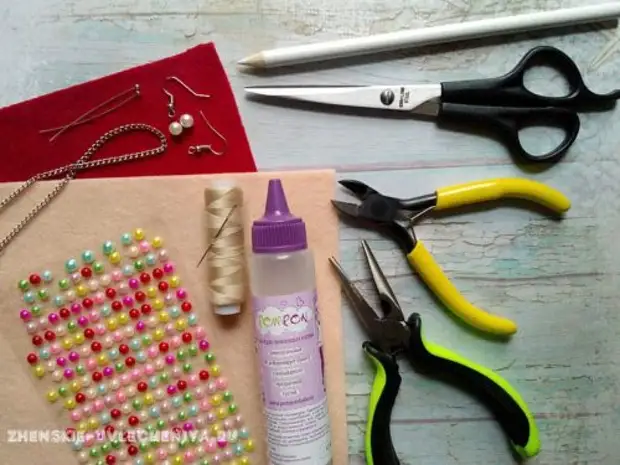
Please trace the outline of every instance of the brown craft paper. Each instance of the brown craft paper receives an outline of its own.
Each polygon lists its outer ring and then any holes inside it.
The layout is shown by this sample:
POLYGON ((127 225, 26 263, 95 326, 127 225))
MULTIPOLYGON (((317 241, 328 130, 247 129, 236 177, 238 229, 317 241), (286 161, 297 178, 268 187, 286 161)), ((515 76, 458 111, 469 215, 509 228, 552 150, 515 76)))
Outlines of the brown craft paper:
MULTIPOLYGON (((23 305, 17 282, 31 273, 51 269, 56 277, 49 290, 53 290, 65 261, 87 249, 100 253, 102 243, 107 239, 118 241, 121 234, 138 227, 143 228, 148 236, 161 235, 198 314, 233 393, 257 446, 252 458, 254 464, 267 464, 265 438, 259 382, 255 363, 251 307, 246 304, 240 317, 215 317, 208 305, 204 262, 197 270, 196 265, 206 246, 203 191, 211 180, 224 178, 237 181, 244 192, 244 213, 246 220, 246 240, 249 247, 251 221, 262 215, 268 180, 277 177, 282 179, 291 210, 306 220, 310 247, 315 253, 317 282, 326 362, 326 372, 335 465, 347 464, 347 445, 345 383, 339 286, 329 267, 328 256, 338 256, 338 237, 337 218, 329 206, 336 180, 332 171, 295 172, 118 179, 75 180, 22 231, 0 256, 0 352, 2 358, 0 376, 0 464, 64 465, 78 463, 68 444, 10 442, 9 430, 56 430, 71 425, 68 414, 59 403, 50 405, 43 394, 55 384, 49 379, 37 380, 24 358, 34 348, 17 313, 23 305)), ((41 182, 0 214, 0 237, 4 236, 52 187, 53 182, 41 182)), ((0 198, 5 198, 18 184, 0 184, 0 198)))

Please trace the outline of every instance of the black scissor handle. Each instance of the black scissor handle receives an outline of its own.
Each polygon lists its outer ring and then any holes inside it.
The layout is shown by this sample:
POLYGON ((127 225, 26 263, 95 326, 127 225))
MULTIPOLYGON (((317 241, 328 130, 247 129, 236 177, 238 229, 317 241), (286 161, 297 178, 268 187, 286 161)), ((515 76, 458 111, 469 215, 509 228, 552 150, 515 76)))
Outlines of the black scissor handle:
POLYGON ((613 105, 620 96, 620 88, 606 94, 596 94, 587 87, 577 66, 573 60, 561 50, 550 46, 539 46, 530 50, 511 71, 500 77, 483 79, 449 82, 442 83, 442 102, 508 107, 557 107, 578 110, 593 108, 605 108, 613 105), (524 76, 528 69, 538 65, 545 65, 554 68, 567 80, 569 87, 568 93, 563 96, 546 96, 535 93, 526 88, 524 81, 524 76))
POLYGON ((437 117, 438 123, 455 123, 474 126, 489 130, 498 136, 513 156, 531 162, 545 162, 556 161, 564 155, 577 138, 580 127, 580 119, 576 112, 562 108, 545 107, 539 108, 480 106, 450 103, 441 103, 437 117), (532 126, 547 126, 556 127, 564 131, 566 137, 553 149, 543 154, 534 154, 526 150, 520 141, 519 134, 522 129, 532 126))

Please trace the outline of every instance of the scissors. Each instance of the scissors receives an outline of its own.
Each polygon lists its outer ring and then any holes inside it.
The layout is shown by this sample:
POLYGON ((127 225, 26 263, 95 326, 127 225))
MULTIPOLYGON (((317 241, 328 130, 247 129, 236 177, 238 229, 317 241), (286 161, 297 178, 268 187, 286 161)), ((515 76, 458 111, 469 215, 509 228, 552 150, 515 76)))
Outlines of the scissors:
POLYGON ((362 246, 373 283, 378 294, 382 312, 378 313, 372 308, 347 276, 341 265, 333 257, 329 260, 335 270, 344 291, 369 338, 362 346, 376 370, 370 398, 365 437, 365 452, 367 465, 400 465, 399 460, 393 445, 390 429, 391 413, 402 382, 396 357, 402 353, 417 371, 449 382, 478 398, 492 412, 507 435, 514 450, 524 459, 537 455, 540 449, 539 431, 530 410, 518 391, 497 373, 426 339, 423 333, 421 317, 418 313, 413 313, 406 319, 394 293, 367 243, 362 240, 362 246))
POLYGON ((346 107, 396 111, 434 117, 439 125, 464 125, 468 127, 489 129, 506 147, 512 155, 528 162, 555 162, 565 155, 578 136, 580 126, 579 111, 610 109, 620 97, 620 88, 607 94, 596 94, 586 86, 576 64, 562 50, 549 46, 539 46, 530 50, 520 61, 513 70, 500 77, 474 80, 444 82, 436 84, 327 86, 252 86, 245 89, 248 94, 346 107), (527 70, 536 65, 550 66, 562 74, 568 83, 570 89, 566 95, 557 97, 541 95, 528 90, 524 83, 524 76, 527 70), (535 154, 525 150, 519 138, 520 130, 532 126, 554 126, 563 130, 565 137, 556 147, 545 153, 535 154))

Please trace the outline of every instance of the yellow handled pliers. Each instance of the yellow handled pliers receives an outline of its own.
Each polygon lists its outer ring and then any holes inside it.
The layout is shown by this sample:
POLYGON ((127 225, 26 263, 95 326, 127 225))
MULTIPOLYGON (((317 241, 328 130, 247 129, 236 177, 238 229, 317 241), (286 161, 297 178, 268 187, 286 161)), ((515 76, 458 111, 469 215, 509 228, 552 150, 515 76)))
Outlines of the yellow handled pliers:
POLYGON ((558 214, 566 212, 570 207, 570 200, 560 192, 542 183, 530 180, 517 178, 496 178, 466 183, 438 189, 433 193, 406 199, 401 199, 384 195, 362 182, 355 180, 340 180, 341 184, 361 200, 360 205, 333 200, 333 204, 338 211, 385 233, 395 240, 404 252, 411 266, 448 309, 465 322, 481 331, 499 336, 510 336, 516 332, 517 326, 513 321, 490 313, 477 307, 468 301, 451 282, 423 244, 416 236, 413 230, 413 223, 427 213, 433 210, 437 211, 506 198, 524 199, 537 203, 558 214))

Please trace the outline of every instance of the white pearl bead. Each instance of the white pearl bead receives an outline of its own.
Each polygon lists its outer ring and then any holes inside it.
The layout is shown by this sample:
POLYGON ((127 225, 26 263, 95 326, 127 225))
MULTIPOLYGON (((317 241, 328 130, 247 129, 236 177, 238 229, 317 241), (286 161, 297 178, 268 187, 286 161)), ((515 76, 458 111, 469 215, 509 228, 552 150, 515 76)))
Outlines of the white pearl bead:
POLYGON ((117 455, 118 459, 122 462, 126 461, 128 459, 128 455, 126 451, 123 449, 121 449, 118 453, 117 455))
POLYGON ((62 337, 66 335, 67 331, 64 325, 59 325, 55 328, 56 336, 58 337, 62 337))
POLYGON ((182 133, 183 129, 183 126, 179 123, 180 122, 175 121, 171 122, 168 129, 169 129, 170 134, 174 136, 178 136, 182 133))
POLYGON ((127 338, 132 338, 135 333, 134 327, 132 326, 126 326, 124 330, 126 339, 127 338))
POLYGON ((59 382, 62 380, 63 376, 63 374, 61 370, 57 370, 52 373, 52 377, 53 381, 58 383, 59 382))
POLYGON ((152 329, 156 327, 158 324, 157 317, 153 315, 152 315, 148 318, 147 322, 147 326, 152 329))
POLYGON ((83 376, 81 379, 81 383, 83 387, 89 387, 91 384, 91 378, 88 376, 83 376))
POLYGON ((85 405, 82 410, 83 410, 83 416, 86 417, 86 418, 91 416, 92 414, 92 406, 90 405, 85 405))
POLYGON ((117 391, 120 387, 120 381, 116 378, 110 382, 110 387, 113 391, 117 391))
POLYGON ((163 359, 160 358, 156 360, 154 364, 155 366, 156 371, 160 371, 164 369, 165 365, 165 363, 163 359))
POLYGON ((128 294, 130 290, 127 284, 125 283, 121 283, 118 287, 119 293, 122 295, 126 295, 128 294))
POLYGON ((89 387, 86 391, 86 395, 88 399, 94 399, 97 395, 96 389, 93 387, 89 387))
POLYGON ((86 357, 90 356, 91 352, 91 349, 89 345, 85 345, 80 348, 81 355, 84 357, 86 357))
POLYGON ((165 393, 163 389, 159 388, 157 388, 154 393, 154 397, 158 400, 162 400, 165 396, 165 393))
POLYGON ((76 295, 75 291, 71 290, 69 291, 67 291, 65 296, 68 302, 74 302, 76 299, 76 295))
POLYGON ((105 274, 101 276, 100 280, 100 284, 103 286, 107 286, 109 285, 111 281, 111 277, 109 275, 105 274))
POLYGON ((71 275, 72 282, 76 284, 80 282, 81 280, 81 274, 77 272, 76 272, 71 275))
POLYGON ((81 451, 78 455, 78 460, 80 464, 84 464, 88 463, 89 459, 89 456, 87 452, 85 451, 81 451))
POLYGON ((95 291, 99 288, 99 283, 96 279, 92 279, 88 284, 90 290, 94 292, 95 291))
POLYGON ((131 413, 132 409, 132 408, 131 404, 127 403, 126 403, 121 406, 121 410, 124 414, 128 414, 131 413))
POLYGON ((139 418, 142 423, 146 422, 150 419, 149 418, 148 414, 146 410, 142 410, 139 414, 139 418))
POLYGON ((183 128, 188 129, 194 126, 194 118, 189 114, 184 114, 180 116, 179 122, 183 128))
POLYGON ((174 454, 177 452, 178 448, 176 442, 173 441, 168 444, 168 450, 170 454, 174 454))
POLYGON ((136 258, 139 256, 140 252, 138 247, 134 245, 129 248, 128 253, 131 258, 136 258))
POLYGON ((51 373, 55 370, 56 366, 56 365, 53 361, 49 360, 51 361, 47 361, 45 365, 47 371, 51 373))
POLYGON ((113 339, 111 335, 106 335, 103 339, 103 344, 104 348, 108 349, 112 347, 114 343, 113 339))
POLYGON ((48 326, 48 319, 44 317, 41 317, 39 320, 39 329, 42 330, 46 329, 48 326))
POLYGON ((36 322, 32 321, 28 323, 27 322, 26 329, 29 334, 32 334, 36 332, 37 330, 37 326, 36 322))
POLYGON ((136 396, 137 391, 135 387, 135 386, 132 385, 128 387, 126 391, 127 397, 132 398, 136 396))

